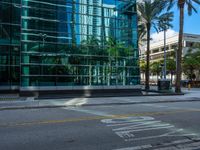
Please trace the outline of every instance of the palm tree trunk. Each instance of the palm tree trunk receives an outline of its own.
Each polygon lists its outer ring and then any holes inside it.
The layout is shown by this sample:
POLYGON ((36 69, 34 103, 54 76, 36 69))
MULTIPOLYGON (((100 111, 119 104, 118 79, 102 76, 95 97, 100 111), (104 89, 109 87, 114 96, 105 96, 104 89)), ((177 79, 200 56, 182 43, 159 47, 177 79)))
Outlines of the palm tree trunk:
POLYGON ((156 81, 158 84, 158 73, 156 74, 157 78, 157 81, 156 81))
POLYGON ((146 63, 145 78, 145 90, 149 90, 149 70, 150 56, 150 24, 147 24, 147 52, 146 63))
POLYGON ((183 41, 182 43, 183 37, 183 33, 184 17, 184 5, 183 1, 180 5, 180 25, 179 29, 180 27, 179 32, 179 44, 177 52, 176 69, 176 87, 175 92, 177 93, 181 93, 181 79, 182 69, 181 65, 182 61, 182 55, 183 41))
POLYGON ((173 81, 173 73, 171 71, 171 85, 173 81))

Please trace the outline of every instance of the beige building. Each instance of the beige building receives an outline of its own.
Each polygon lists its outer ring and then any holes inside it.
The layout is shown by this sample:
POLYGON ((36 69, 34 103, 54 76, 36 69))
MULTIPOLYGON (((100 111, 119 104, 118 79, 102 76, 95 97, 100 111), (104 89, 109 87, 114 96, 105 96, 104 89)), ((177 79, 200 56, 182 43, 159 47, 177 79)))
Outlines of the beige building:
MULTIPOLYGON (((150 49, 150 62, 152 62, 162 60, 164 59, 164 41, 163 39, 159 40, 161 41, 151 42, 150 49)), ((176 34, 172 36, 167 38, 166 41, 166 54, 168 58, 170 57, 175 59, 176 55, 176 51, 178 47, 178 34, 176 34)), ((196 43, 200 43, 200 35, 190 34, 184 33, 183 38, 183 57, 191 47, 196 43)), ((146 49, 145 47, 141 50, 140 59, 141 60, 146 60, 146 49)), ((156 82, 157 79, 158 78, 152 75, 151 74, 150 79, 152 82, 156 82)), ((145 74, 141 73, 141 81, 144 81, 144 75, 145 74)), ((186 78, 183 73, 182 79, 186 79, 186 78)), ((170 78, 169 74, 167 77, 170 78)))

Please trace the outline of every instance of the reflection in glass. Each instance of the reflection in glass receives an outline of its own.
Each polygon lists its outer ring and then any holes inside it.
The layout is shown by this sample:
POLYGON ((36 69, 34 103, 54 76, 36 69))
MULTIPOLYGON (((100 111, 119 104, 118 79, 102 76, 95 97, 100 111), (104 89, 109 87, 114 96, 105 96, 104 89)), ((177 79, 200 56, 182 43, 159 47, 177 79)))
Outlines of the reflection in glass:
MULTIPOLYGON (((84 85, 132 85, 139 84, 138 54, 137 43, 137 27, 136 4, 135 0, 128 0, 124 1, 116 0, 62 0, 57 1, 53 0, 47 0, 43 1, 39 0, 29 1, 25 0, 21 0, 21 6, 9 4, 1 2, 1 9, 5 9, 10 10, 12 6, 17 12, 21 12, 21 40, 20 37, 20 26, 17 26, 16 20, 20 21, 20 15, 9 14, 15 19, 10 20, 0 17, 5 22, 9 22, 10 24, 14 21, 15 25, 6 26, 0 22, 1 37, 0 42, 10 44, 22 44, 17 51, 13 51, 13 47, 9 47, 8 53, 2 53, 2 49, 0 49, 1 57, 1 64, 13 63, 21 66, 21 86, 25 87, 32 86, 61 86, 84 85), (21 51, 21 64, 19 62, 19 54, 21 51), (14 55, 11 59, 10 51, 14 55)), ((0 68, 2 72, 14 72, 15 68, 4 68, 0 68)), ((11 79, 16 82, 18 80, 14 77, 11 79)), ((1 83, 3 81, 5 77, 1 77, 1 83)))
POLYGON ((20 80, 19 76, 20 72, 20 12, 20 8, 19 1, 13 1, 13 4, 11 0, 2 0, 4 1, 0 1, 0 88, 3 87, 10 88, 8 87, 19 85, 19 80, 20 80))

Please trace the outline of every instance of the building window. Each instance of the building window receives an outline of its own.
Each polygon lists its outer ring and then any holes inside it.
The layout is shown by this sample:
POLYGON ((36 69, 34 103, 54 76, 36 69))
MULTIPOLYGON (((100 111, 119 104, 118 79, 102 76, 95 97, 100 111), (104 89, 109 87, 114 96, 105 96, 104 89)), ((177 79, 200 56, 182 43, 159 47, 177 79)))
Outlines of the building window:
MULTIPOLYGON (((136 1, 128 1, 114 0, 110 1, 104 0, 80 0, 76 1, 72 0, 46 0, 42 2, 38 0, 34 1, 21 0, 21 5, 13 5, 14 2, 10 0, 9 4, 0 2, 1 9, 8 12, 6 17, 1 16, 0 19, 4 20, 4 24, 0 24, 0 31, 1 43, 6 43, 10 46, 7 54, 1 54, 2 64, 16 65, 16 67, 21 67, 20 75, 15 75, 21 78, 21 86, 25 87, 34 86, 58 86, 101 85, 129 85, 138 84, 140 79, 138 62, 137 31, 136 1), (18 60, 21 55, 21 62, 18 60)), ((4 68, 1 69, 10 74, 19 68, 4 68)))

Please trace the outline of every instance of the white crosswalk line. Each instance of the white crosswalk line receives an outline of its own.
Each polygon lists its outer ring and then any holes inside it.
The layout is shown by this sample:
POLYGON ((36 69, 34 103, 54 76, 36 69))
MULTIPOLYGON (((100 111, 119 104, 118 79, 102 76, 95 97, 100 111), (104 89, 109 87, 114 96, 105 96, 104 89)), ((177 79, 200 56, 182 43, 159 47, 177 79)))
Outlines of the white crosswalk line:
POLYGON ((143 145, 143 146, 129 147, 125 148, 115 149, 116 150, 141 150, 153 147, 150 145, 143 145))
POLYGON ((178 140, 170 143, 166 143, 161 146, 163 147, 152 147, 152 145, 148 144, 150 145, 144 145, 140 146, 130 147, 115 149, 113 150, 141 150, 145 149, 160 150, 195 150, 200 149, 200 142, 194 142, 188 139, 184 139, 182 140, 178 140))

